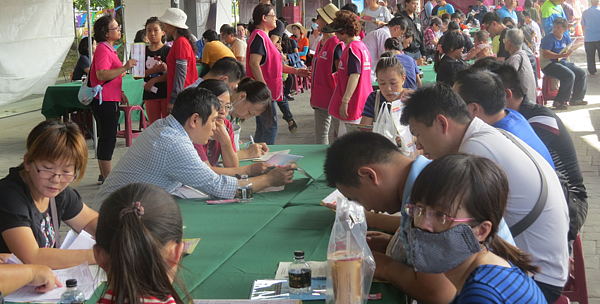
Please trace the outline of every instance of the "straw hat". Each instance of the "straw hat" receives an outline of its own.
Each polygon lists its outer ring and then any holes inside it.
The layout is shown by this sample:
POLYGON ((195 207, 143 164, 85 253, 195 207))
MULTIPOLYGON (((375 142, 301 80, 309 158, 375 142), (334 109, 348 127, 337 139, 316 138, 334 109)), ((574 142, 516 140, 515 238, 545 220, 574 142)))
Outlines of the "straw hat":
POLYGON ((187 16, 184 12, 183 10, 176 8, 168 8, 162 16, 157 19, 162 22, 171 25, 175 27, 184 29, 188 29, 188 26, 186 24, 187 16))
POLYGON ((292 28, 294 26, 298 27, 301 31, 302 34, 305 35, 307 31, 300 23, 297 22, 292 24, 287 25, 286 29, 291 33, 293 33, 292 28))
POLYGON ((325 5, 325 7, 317 9, 317 12, 322 19, 328 24, 332 23, 336 13, 336 12, 340 10, 333 4, 332 3, 325 5))

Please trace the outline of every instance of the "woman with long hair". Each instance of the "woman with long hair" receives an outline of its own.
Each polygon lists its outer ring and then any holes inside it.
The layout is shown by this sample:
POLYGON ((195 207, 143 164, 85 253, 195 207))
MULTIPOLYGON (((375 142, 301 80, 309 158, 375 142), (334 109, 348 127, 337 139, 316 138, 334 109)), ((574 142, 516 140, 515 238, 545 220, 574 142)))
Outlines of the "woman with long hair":
MULTIPOLYGON (((273 102, 279 101, 283 101, 283 90, 282 73, 298 75, 302 77, 310 77, 310 70, 294 68, 282 64, 280 52, 270 39, 268 33, 277 27, 274 8, 271 4, 261 3, 253 9, 253 20, 248 27, 251 34, 248 40, 248 44, 246 60, 247 74, 249 77, 267 84, 271 92, 273 102)), ((267 110, 256 119, 256 125, 255 140, 269 144, 274 144, 277 133, 277 117, 276 110, 273 103, 272 107, 273 112, 269 114, 267 110)))
POLYGON ((165 12, 159 19, 164 25, 164 32, 175 39, 174 40, 166 60, 168 73, 167 74, 167 91, 169 102, 167 109, 168 114, 172 111, 177 96, 183 89, 192 84, 198 79, 198 74, 196 64, 196 53, 198 52, 196 42, 186 24, 187 16, 182 10, 175 8, 168 8, 165 12))

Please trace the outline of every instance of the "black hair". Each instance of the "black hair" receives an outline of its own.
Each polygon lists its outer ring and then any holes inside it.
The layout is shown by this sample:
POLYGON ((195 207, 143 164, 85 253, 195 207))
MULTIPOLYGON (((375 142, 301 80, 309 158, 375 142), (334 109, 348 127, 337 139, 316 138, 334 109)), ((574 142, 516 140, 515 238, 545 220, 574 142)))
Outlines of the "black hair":
POLYGON ((481 30, 475 33, 475 39, 478 39, 476 40, 481 41, 486 43, 489 41, 489 37, 490 33, 485 30, 481 30))
POLYGON ((113 303, 123 303, 128 299, 130 304, 140 304, 143 296, 152 296, 164 301, 171 295, 177 304, 185 303, 176 290, 171 282, 172 277, 190 300, 189 294, 179 278, 173 271, 163 255, 165 245, 171 242, 178 244, 182 243, 183 231, 183 224, 181 212, 178 205, 170 194, 161 188, 152 184, 133 183, 120 188, 107 197, 100 207, 96 235, 97 246, 103 249, 109 257, 108 285, 113 291, 112 299, 113 303))
POLYGON ((286 34, 284 33, 281 38, 281 47, 284 54, 290 54, 295 53, 294 43, 293 43, 291 38, 286 34))
POLYGON ((346 10, 351 12, 357 15, 358 15, 358 8, 356 4, 352 3, 347 3, 340 9, 342 10, 346 10))
POLYGON ((531 264, 533 258, 528 254, 509 244, 497 235, 498 229, 507 205, 509 188, 509 181, 503 169, 491 160, 480 156, 465 154, 453 154, 444 156, 434 160, 423 169, 415 181, 410 198, 412 204, 421 203, 428 207, 437 209, 450 216, 455 216, 459 208, 463 208, 473 219, 472 224, 481 223, 485 221, 492 222, 490 233, 483 242, 489 246, 489 250, 498 256, 510 262, 526 273, 534 273, 539 272, 539 268, 531 264))
POLYGON ((227 76, 230 82, 235 82, 241 80, 245 75, 245 70, 243 65, 239 61, 234 58, 230 57, 225 57, 216 61, 210 70, 211 75, 220 75, 227 76))
POLYGON ((522 13, 523 17, 530 17, 531 19, 531 14, 530 16, 529 12, 524 10, 522 13))
MULTIPOLYGON (((388 51, 390 52, 385 52, 381 55, 380 59, 377 63, 375 71, 376 75, 386 69, 390 68, 394 68, 398 74, 403 78, 406 74, 403 64, 399 60, 392 51, 388 51)), ((388 40, 390 39, 392 38, 388 38, 388 40)))
POLYGON ((465 125, 471 122, 472 119, 466 104, 458 94, 448 85, 440 82, 425 86, 414 92, 408 100, 404 102, 405 106, 400 121, 402 125, 408 125, 409 118, 412 118, 419 122, 431 127, 437 115, 442 115, 460 124, 465 125))
POLYGON ((106 14, 95 21, 93 26, 93 30, 94 34, 93 36, 97 42, 102 42, 107 41, 107 36, 110 30, 109 31, 109 26, 112 21, 115 20, 112 16, 111 14, 106 14))
MULTIPOLYGON (((149 24, 153 24, 154 23, 158 24, 162 31, 163 30, 164 32, 164 23, 159 20, 158 17, 154 16, 155 17, 150 17, 146 22, 144 28, 146 28, 149 24)), ((161 43, 165 43, 167 34, 164 34, 161 39, 161 43)))
POLYGON ((216 79, 209 79, 202 81, 198 86, 198 88, 203 88, 208 90, 212 92, 217 98, 221 95, 225 93, 225 92, 230 93, 230 89, 228 85, 224 82, 220 80, 216 79))
POLYGON ((248 26, 248 29, 251 34, 256 28, 256 27, 262 23, 262 17, 268 15, 271 10, 274 10, 274 6, 270 4, 264 3, 259 3, 254 9, 252 15, 252 19, 248 26))
POLYGON ((415 33, 413 29, 412 28, 408 28, 404 34, 404 39, 413 38, 414 40, 414 35, 415 33))
POLYGON ((486 25, 486 28, 493 22, 500 24, 502 20, 500 16, 496 11, 492 11, 485 14, 482 19, 481 24, 486 25))
POLYGON ((445 38, 443 39, 442 46, 441 44, 442 49, 446 54, 450 52, 464 47, 465 42, 462 34, 458 32, 453 31, 451 32, 447 32, 444 34, 445 38))
POLYGON ((179 123, 183 126, 186 122, 193 114, 197 113, 202 120, 202 125, 206 124, 213 111, 218 111, 220 108, 220 103, 216 96, 210 91, 204 88, 193 87, 185 89, 178 94, 171 114, 177 119, 179 123))
POLYGON ((451 14, 451 19, 460 19, 461 15, 462 14, 456 11, 455 12, 451 14))
POLYGON ((513 19, 511 18, 513 17, 506 17, 502 19, 502 23, 507 26, 508 26, 508 23, 510 23, 514 26, 516 26, 516 25, 513 19))
POLYGON ((504 89, 509 89, 513 92, 513 97, 518 99, 524 96, 524 92, 522 88, 522 84, 521 79, 518 72, 514 67, 507 64, 504 64, 490 71, 498 76, 502 81, 504 89))
MULTIPOLYGON (((240 81, 236 90, 237 93, 246 92, 246 100, 252 104, 264 104, 266 113, 264 117, 269 117, 273 116, 272 99, 271 92, 267 85, 263 82, 257 81, 249 77, 246 77, 240 81)), ((268 120, 267 124, 271 122, 268 120)))
POLYGON ((363 166, 371 164, 382 164, 391 162, 395 153, 402 154, 397 145, 392 143, 389 139, 379 134, 371 132, 358 131, 346 134, 335 140, 327 150, 324 166, 324 171, 328 185, 334 189, 338 184, 346 186, 360 186, 360 182, 358 174, 358 169, 363 166))
POLYGON ((525 8, 529 8, 533 7, 533 4, 531 0, 525 0, 524 5, 525 8))
POLYGON ((384 48, 387 50, 393 50, 402 51, 403 49, 402 44, 399 38, 393 37, 386 39, 384 43, 384 48))
POLYGON ((193 50, 194 54, 198 53, 198 50, 196 45, 196 41, 192 35, 192 33, 187 29, 179 28, 175 27, 177 32, 177 34, 178 36, 186 38, 190 44, 193 50))
POLYGON ((562 26, 562 27, 566 29, 570 26, 568 26, 568 22, 565 18, 559 17, 554 20, 554 24, 558 24, 562 26))
POLYGON ((134 43, 137 43, 146 42, 144 41, 147 36, 146 37, 146 32, 145 28, 137 31, 134 39, 134 43))
MULTIPOLYGON (((89 37, 84 37, 79 43, 78 47, 78 51, 80 55, 85 55, 89 57, 89 37)), ((92 45, 95 40, 92 36, 92 45)))
POLYGON ((460 85, 459 90, 459 94, 466 103, 466 104, 475 103, 479 104, 483 108, 485 115, 494 115, 506 108, 506 95, 502 80, 496 75, 489 71, 473 69, 466 69, 455 74, 454 78, 455 84, 460 85))
POLYGON ((497 68, 502 65, 504 64, 495 57, 488 56, 483 58, 478 59, 471 65, 470 69, 476 69, 485 70, 485 69, 489 70, 493 70, 497 68))
POLYGON ((203 34, 203 38, 210 42, 214 41, 219 40, 218 34, 215 30, 211 29, 207 29, 203 34))
POLYGON ((392 18, 387 24, 388 27, 399 26, 400 26, 402 30, 406 30, 408 26, 408 21, 402 16, 396 16, 392 18))
POLYGON ((237 32, 236 29, 231 26, 227 24, 224 24, 220 29, 220 33, 225 35, 229 35, 234 34, 232 35, 237 36, 237 32))
POLYGON ((453 21, 449 22, 449 23, 447 27, 447 32, 450 31, 460 30, 460 26, 457 21, 453 21))

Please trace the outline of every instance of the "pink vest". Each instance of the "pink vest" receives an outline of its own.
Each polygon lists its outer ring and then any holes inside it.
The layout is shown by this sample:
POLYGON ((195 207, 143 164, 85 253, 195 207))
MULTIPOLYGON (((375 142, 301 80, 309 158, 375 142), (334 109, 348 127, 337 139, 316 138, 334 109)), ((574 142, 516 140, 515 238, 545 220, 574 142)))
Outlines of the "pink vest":
POLYGON ((334 51, 338 44, 344 45, 335 35, 334 37, 329 38, 323 46, 319 46, 312 62, 312 82, 311 107, 314 107, 324 109, 328 109, 330 101, 337 83, 337 73, 331 73, 334 64, 334 51))
POLYGON ((256 79, 253 75, 249 64, 250 54, 250 46, 257 35, 261 36, 265 45, 266 55, 266 60, 261 66, 261 70, 265 81, 272 94, 272 99, 276 101, 280 99, 283 95, 282 60, 279 50, 275 46, 265 32, 259 29, 255 29, 248 40, 248 45, 246 57, 246 68, 247 76, 251 78, 256 79))
POLYGON ((339 109, 346 90, 349 77, 347 70, 348 66, 347 67, 350 51, 361 61, 361 72, 358 84, 348 104, 348 116, 346 120, 350 121, 361 118, 363 109, 366 101, 369 95, 372 91, 372 86, 370 78, 371 71, 370 56, 369 52, 365 44, 362 41, 358 40, 350 43, 343 51, 339 64, 337 75, 337 85, 333 94, 329 107, 329 114, 334 117, 342 120, 339 114, 339 109))

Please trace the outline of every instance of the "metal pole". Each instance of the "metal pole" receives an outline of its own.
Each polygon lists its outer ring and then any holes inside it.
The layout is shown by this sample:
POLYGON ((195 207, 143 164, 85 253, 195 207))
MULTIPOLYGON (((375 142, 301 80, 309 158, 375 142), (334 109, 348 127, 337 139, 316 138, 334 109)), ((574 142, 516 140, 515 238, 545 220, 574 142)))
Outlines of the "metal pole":
MULTIPOLYGON (((88 30, 88 52, 89 58, 91 63, 93 59, 92 44, 92 28, 91 30, 92 24, 92 18, 90 6, 90 0, 86 0, 87 10, 87 18, 86 18, 88 30)), ((92 120, 93 120, 92 134, 94 145, 94 157, 97 158, 97 145, 98 141, 97 132, 97 126, 95 118, 93 116, 92 120)), ((88 83, 90 80, 88 75, 88 77, 88 83)), ((85 122, 85 117, 84 120, 85 122)))

